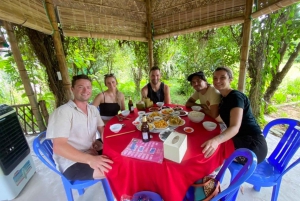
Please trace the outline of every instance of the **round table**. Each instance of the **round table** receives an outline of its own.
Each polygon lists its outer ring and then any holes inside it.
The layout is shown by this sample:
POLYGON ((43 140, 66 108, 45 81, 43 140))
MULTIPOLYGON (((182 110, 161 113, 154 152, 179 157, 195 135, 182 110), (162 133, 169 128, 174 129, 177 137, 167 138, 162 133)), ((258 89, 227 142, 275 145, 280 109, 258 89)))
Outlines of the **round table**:
MULTIPOLYGON (((222 164, 224 160, 232 154, 234 150, 234 146, 232 140, 222 143, 211 157, 205 158, 202 152, 201 144, 220 133, 219 125, 215 130, 211 131, 205 130, 202 124, 203 121, 216 121, 207 115, 200 123, 191 122, 187 116, 183 117, 186 124, 174 130, 187 135, 187 150, 180 164, 166 159, 163 160, 162 164, 122 156, 121 153, 131 141, 134 138, 141 139, 141 132, 132 123, 138 116, 136 108, 133 114, 132 112, 127 118, 121 122, 115 117, 110 120, 106 125, 104 131, 104 141, 103 154, 106 155, 114 161, 112 168, 106 175, 114 195, 118 201, 122 195, 127 195, 131 196, 135 193, 141 191, 152 191, 160 194, 165 201, 182 201, 189 186, 199 179, 209 174, 222 164), (107 136, 114 135, 108 127, 114 123, 121 123, 126 124, 119 133, 134 131, 123 135, 107 138, 107 136), (194 133, 185 133, 183 128, 187 126, 194 128, 194 133)), ((160 141, 157 133, 151 133, 153 137, 151 140, 160 141)), ((181 106, 186 112, 191 109, 181 106)), ((173 107, 178 106, 169 104, 168 106, 173 107)))

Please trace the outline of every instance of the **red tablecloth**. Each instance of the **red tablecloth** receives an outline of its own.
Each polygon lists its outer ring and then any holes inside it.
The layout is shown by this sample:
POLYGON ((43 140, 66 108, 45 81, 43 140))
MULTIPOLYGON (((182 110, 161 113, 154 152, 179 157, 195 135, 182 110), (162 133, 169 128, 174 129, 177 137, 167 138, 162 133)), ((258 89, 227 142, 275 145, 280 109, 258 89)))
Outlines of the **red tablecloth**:
MULTIPOLYGON (((155 192, 161 195, 164 201, 182 201, 183 198, 189 186, 199 179, 209 174, 222 164, 224 160, 230 156, 234 150, 233 142, 230 140, 220 145, 215 153, 210 158, 204 158, 201 146, 202 143, 220 133, 219 125, 214 131, 206 131, 201 123, 206 120, 215 121, 206 114, 203 121, 196 123, 190 121, 188 117, 181 117, 186 121, 185 125, 177 128, 176 131, 184 133, 183 129, 186 125, 194 128, 194 132, 187 135, 187 150, 181 164, 165 159, 162 164, 135 159, 122 156, 121 153, 130 142, 132 138, 137 138, 141 139, 141 134, 132 123, 138 115, 136 110, 128 116, 129 120, 125 120, 121 123, 127 124, 119 133, 123 132, 135 130, 135 132, 110 138, 105 137, 114 134, 109 130, 109 126, 115 123, 119 123, 118 119, 115 117, 109 121, 105 127, 104 134, 104 154, 111 158, 114 162, 112 169, 106 175, 114 195, 118 201, 122 195, 132 195, 137 192, 146 190, 155 192)), ((153 137, 151 140, 160 141, 158 134, 152 133, 153 137)), ((186 111, 189 110, 182 106, 186 111)))

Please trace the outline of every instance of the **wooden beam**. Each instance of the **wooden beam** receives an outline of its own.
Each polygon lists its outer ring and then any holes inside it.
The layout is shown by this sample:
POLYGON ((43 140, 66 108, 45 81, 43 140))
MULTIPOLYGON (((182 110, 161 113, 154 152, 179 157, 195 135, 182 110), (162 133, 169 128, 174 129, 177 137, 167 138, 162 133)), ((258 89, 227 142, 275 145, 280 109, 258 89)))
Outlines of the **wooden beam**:
POLYGON ((5 21, 4 22, 4 26, 9 37, 9 40, 14 59, 17 65, 18 70, 23 84, 24 86, 25 92, 27 96, 28 97, 32 112, 36 120, 38 127, 41 132, 46 130, 46 127, 43 121, 43 119, 41 113, 40 113, 37 100, 33 90, 31 86, 29 77, 23 61, 21 53, 17 44, 17 40, 14 34, 13 29, 10 23, 5 21))
POLYGON ((45 0, 46 7, 46 11, 48 15, 53 31, 52 36, 54 41, 54 45, 58 62, 59 67, 61 76, 62 78, 64 94, 67 100, 70 100, 72 96, 71 95, 71 84, 65 57, 62 44, 61 39, 60 33, 58 29, 58 21, 57 23, 53 2, 53 0, 45 0))
POLYGON ((158 35, 155 35, 154 38, 156 40, 173 37, 175 36, 187 34, 197 32, 211 29, 220 27, 243 23, 244 19, 241 17, 237 17, 239 18, 235 18, 218 22, 209 24, 203 25, 196 27, 191 28, 178 31, 166 33, 158 35))
POLYGON ((149 69, 154 66, 153 51, 153 45, 152 24, 152 5, 151 0, 146 0, 146 5, 147 21, 147 31, 148 47, 148 51, 149 65, 149 69))
POLYGON ((242 92, 244 92, 245 86, 246 73, 248 65, 249 48, 250 44, 251 34, 252 25, 251 16, 252 12, 253 0, 248 0, 246 4, 245 17, 243 27, 243 34, 241 50, 240 55, 240 67, 238 85, 238 90, 242 92))
POLYGON ((65 29, 63 30, 64 36, 75 37, 93 38, 94 38, 113 39, 133 41, 148 42, 148 40, 146 37, 142 37, 126 35, 114 34, 110 34, 94 32, 89 32, 82 30, 84 31, 72 30, 65 29))

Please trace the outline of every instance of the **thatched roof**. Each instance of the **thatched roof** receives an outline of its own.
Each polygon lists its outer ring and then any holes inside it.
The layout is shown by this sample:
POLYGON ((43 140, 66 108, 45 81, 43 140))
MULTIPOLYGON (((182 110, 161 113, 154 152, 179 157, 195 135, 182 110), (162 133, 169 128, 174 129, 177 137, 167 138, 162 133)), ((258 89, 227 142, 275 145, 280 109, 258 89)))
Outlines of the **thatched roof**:
MULTIPOLYGON (((127 40, 132 40, 147 41, 147 16, 152 16, 152 22, 151 26, 154 39, 158 39, 227 25, 243 23, 244 17, 246 0, 150 0, 151 9, 147 9, 147 0, 53 0, 53 4, 57 15, 57 20, 60 24, 65 36, 94 37, 127 40), (147 10, 151 10, 150 14, 147 10)), ((0 19, 25 26, 48 34, 52 34, 52 28, 46 10, 45 2, 42 0, 1 0, 0 7, 0 19)), ((294 3, 299 2, 299 0, 255 0, 256 6, 253 10, 252 18, 258 17, 294 3)))

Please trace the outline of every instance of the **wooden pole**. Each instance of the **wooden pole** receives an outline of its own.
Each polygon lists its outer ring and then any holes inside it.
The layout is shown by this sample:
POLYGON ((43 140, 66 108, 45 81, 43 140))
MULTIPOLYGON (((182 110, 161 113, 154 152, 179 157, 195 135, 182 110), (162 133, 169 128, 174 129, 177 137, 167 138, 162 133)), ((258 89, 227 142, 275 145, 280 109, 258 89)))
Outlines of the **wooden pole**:
POLYGON ((26 94, 28 97, 30 104, 32 112, 37 122, 38 127, 41 132, 46 130, 41 113, 40 113, 37 100, 33 90, 31 86, 29 77, 23 61, 21 53, 18 47, 16 38, 13 31, 11 24, 9 22, 3 21, 4 25, 4 26, 9 37, 9 40, 14 59, 17 65, 18 70, 23 83, 26 94))
POLYGON ((49 115, 46 105, 46 104, 45 100, 41 100, 40 99, 39 104, 41 111, 42 114, 46 123, 46 125, 48 125, 49 115))
POLYGON ((61 39, 60 33, 58 27, 58 21, 57 23, 53 2, 53 0, 45 0, 45 4, 47 13, 52 27, 53 28, 53 32, 52 36, 54 41, 54 45, 58 62, 59 67, 61 76, 62 77, 63 87, 64 93, 67 99, 67 100, 71 99, 71 84, 65 57, 62 44, 61 39))
POLYGON ((240 68, 238 84, 238 89, 239 91, 244 92, 245 88, 246 70, 247 72, 248 62, 249 50, 251 35, 251 28, 252 24, 251 17, 252 12, 253 0, 248 0, 246 4, 245 16, 245 20, 243 26, 243 34, 241 51, 240 56, 240 68))
POLYGON ((149 64, 149 69, 154 66, 153 51, 153 43, 152 26, 152 7, 151 0, 147 0, 146 3, 147 20, 147 34, 148 44, 148 48, 149 54, 148 52, 149 64))

